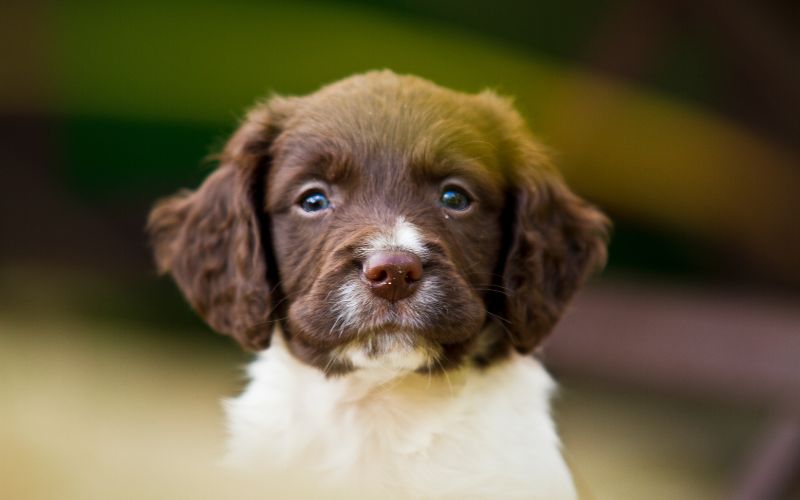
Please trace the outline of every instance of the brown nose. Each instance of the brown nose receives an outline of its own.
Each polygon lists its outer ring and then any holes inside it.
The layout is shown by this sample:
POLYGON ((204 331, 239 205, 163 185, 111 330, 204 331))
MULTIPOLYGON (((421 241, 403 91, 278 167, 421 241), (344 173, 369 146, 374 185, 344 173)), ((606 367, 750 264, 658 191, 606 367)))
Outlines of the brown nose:
POLYGON ((380 252, 372 255, 363 263, 363 274, 364 278, 370 286, 373 293, 389 301, 394 302, 410 296, 414 291, 423 274, 422 264, 418 256, 409 252, 398 251, 394 252, 380 252))

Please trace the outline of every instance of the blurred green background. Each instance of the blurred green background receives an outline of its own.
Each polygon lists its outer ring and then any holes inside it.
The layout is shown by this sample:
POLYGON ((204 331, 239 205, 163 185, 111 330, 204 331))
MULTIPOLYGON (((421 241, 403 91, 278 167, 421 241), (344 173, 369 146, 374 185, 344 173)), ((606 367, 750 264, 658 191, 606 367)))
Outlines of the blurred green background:
MULTIPOLYGON (((242 381, 236 367, 248 359, 230 341, 210 333, 188 308, 170 281, 156 278, 142 230, 148 209, 156 198, 199 183, 215 165, 205 159, 219 149, 249 105, 272 92, 301 95, 356 72, 382 68, 418 75, 469 93, 489 87, 512 97, 540 140, 552 149, 571 187, 609 213, 616 224, 607 270, 576 303, 546 356, 565 385, 557 405, 567 450, 591 498, 745 498, 756 494, 788 499, 797 489, 800 374, 792 361, 800 358, 800 148, 800 75, 797 8, 792 2, 571 0, 561 2, 380 0, 268 2, 256 1, 39 1, 0 5, 0 142, 4 154, 0 217, 0 397, 10 403, 10 423, 0 431, 0 471, 11 471, 0 487, 2 498, 57 498, 174 497, 186 485, 166 470, 195 474, 222 443, 218 397, 235 394, 242 381), (148 460, 154 448, 172 450, 148 460), (103 471, 99 483, 88 470, 103 471), (106 434, 93 432, 102 420, 106 434), (154 479, 145 488, 137 477, 154 479)), ((222 480, 196 492, 211 498, 224 489, 222 480)))

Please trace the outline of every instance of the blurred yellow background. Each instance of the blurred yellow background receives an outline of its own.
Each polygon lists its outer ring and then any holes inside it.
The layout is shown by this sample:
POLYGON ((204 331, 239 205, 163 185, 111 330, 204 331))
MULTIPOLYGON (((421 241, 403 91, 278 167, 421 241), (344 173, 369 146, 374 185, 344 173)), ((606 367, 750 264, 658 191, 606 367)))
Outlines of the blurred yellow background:
POLYGON ((142 230, 147 210, 156 198, 199 183, 214 166, 204 159, 218 149, 249 105, 271 92, 301 95, 352 73, 381 68, 415 74, 470 93, 489 87, 513 97, 535 133, 553 152, 571 187, 609 213, 615 224, 608 269, 579 297, 545 351, 545 358, 563 385, 555 407, 568 456, 589 499, 799 498, 800 492, 800 204, 800 65, 796 9, 788 2, 637 2, 617 0, 551 2, 382 0, 265 2, 255 1, 39 1, 0 5, 0 142, 3 146, 0 244, 0 498, 246 498, 250 490, 215 469, 225 439, 219 399, 237 394, 248 357, 227 339, 215 335, 192 314, 171 282, 156 278, 142 230))

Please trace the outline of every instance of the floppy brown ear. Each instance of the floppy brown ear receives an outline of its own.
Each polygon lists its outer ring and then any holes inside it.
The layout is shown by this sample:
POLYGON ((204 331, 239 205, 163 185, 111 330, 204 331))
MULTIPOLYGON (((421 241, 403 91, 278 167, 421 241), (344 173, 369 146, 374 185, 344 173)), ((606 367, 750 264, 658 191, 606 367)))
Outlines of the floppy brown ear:
POLYGON ((511 222, 507 237, 508 250, 502 273, 503 285, 507 291, 505 313, 514 346, 520 351, 528 352, 537 347, 555 325, 569 300, 592 272, 604 267, 610 222, 601 212, 571 192, 530 138, 524 138, 525 144, 518 150, 521 164, 514 166, 510 175, 511 188, 508 197, 508 210, 511 222))
POLYGON ((262 349, 268 345, 272 327, 270 319, 271 303, 271 288, 268 282, 267 253, 269 244, 261 238, 268 237, 266 215, 263 211, 266 170, 269 164, 268 152, 272 139, 277 133, 276 121, 267 104, 251 112, 226 145, 219 166, 195 192, 183 191, 158 203, 150 213, 147 226, 159 273, 170 273, 193 308, 215 330, 232 336, 248 349, 262 349))

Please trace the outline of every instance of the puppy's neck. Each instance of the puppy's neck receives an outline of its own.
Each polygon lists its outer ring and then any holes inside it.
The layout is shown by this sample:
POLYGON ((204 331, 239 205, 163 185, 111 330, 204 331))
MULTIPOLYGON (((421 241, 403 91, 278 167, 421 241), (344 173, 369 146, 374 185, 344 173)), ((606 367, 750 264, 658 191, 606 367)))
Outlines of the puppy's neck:
POLYGON ((331 376, 318 368, 305 363, 293 355, 282 332, 276 327, 270 349, 260 356, 270 358, 286 367, 287 375, 302 381, 305 387, 324 385, 329 392, 324 397, 329 400, 334 393, 340 395, 343 401, 352 402, 391 397, 404 397, 411 398, 423 393, 432 398, 455 398, 466 382, 469 371, 477 369, 466 366, 445 371, 433 369, 416 371, 390 364, 382 366, 377 362, 345 373, 331 376))
POLYGON ((290 492, 308 485, 310 476, 325 492, 309 498, 331 497, 330 491, 347 491, 343 498, 497 498, 498 491, 506 492, 506 498, 575 498, 569 472, 560 454, 558 438, 549 412, 549 399, 555 384, 535 358, 513 353, 484 367, 471 362, 454 369, 429 374, 372 367, 359 369, 334 377, 292 355, 280 334, 274 336, 273 344, 248 367, 251 381, 243 394, 226 402, 229 434, 227 463, 264 479, 267 489, 290 481, 290 492))

